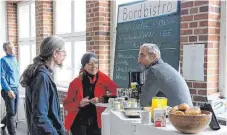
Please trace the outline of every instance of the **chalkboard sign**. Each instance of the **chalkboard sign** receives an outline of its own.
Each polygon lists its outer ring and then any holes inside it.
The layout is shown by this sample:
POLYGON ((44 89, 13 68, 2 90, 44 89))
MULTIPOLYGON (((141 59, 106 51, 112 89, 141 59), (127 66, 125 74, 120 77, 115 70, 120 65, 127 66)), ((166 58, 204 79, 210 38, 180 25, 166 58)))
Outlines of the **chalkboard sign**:
MULTIPOLYGON (((176 10, 168 14, 165 14, 147 17, 145 11, 146 2, 135 2, 137 3, 128 4, 119 6, 118 20, 117 29, 115 54, 114 73, 114 80, 120 88, 127 88, 129 83, 128 78, 128 72, 137 71, 141 70, 137 60, 140 46, 144 43, 152 43, 157 44, 160 48, 161 52, 161 56, 163 60, 178 70, 179 66, 180 46, 180 15, 179 11, 178 2, 176 2, 176 10), (139 14, 135 18, 135 14, 133 19, 129 17, 134 15, 132 13, 136 13, 141 11, 141 15, 139 14), (126 13, 126 10, 129 11, 129 14, 126 13), (134 11, 131 13, 130 10, 134 11)), ((150 6, 153 1, 146 1, 150 3, 150 6)))

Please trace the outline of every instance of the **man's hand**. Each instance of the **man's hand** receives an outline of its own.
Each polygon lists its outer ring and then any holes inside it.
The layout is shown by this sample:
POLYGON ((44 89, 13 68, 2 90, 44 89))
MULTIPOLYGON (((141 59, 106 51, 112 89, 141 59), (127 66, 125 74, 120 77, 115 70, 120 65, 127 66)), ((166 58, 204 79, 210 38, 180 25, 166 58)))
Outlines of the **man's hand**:
POLYGON ((80 103, 79 106, 79 107, 83 107, 87 106, 90 102, 89 98, 88 100, 89 97, 85 97, 87 98, 83 98, 80 103))
POLYGON ((15 96, 14 92, 11 90, 8 91, 8 96, 11 98, 15 98, 15 96))

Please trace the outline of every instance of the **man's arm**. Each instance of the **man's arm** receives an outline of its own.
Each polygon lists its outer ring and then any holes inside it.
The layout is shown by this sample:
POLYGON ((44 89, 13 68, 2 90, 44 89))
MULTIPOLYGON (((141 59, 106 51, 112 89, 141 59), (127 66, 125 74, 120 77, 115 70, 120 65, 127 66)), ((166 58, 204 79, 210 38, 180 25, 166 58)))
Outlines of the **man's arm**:
POLYGON ((6 61, 3 59, 1 59, 1 83, 2 89, 6 91, 7 93, 11 88, 9 86, 8 82, 6 80, 7 64, 6 61))

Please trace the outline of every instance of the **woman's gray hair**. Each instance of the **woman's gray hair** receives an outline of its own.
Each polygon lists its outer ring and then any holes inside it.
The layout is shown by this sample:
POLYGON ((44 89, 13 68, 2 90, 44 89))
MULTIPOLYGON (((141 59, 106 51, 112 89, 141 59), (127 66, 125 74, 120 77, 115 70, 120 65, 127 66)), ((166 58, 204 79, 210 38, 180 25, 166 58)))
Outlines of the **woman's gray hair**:
POLYGON ((148 48, 148 52, 151 54, 155 54, 159 57, 161 57, 161 53, 159 47, 155 44, 148 43, 144 43, 140 48, 145 48, 143 47, 148 48))
POLYGON ((25 70, 22 75, 20 79, 20 82, 23 87, 25 87, 29 85, 31 80, 36 73, 37 69, 39 69, 39 67, 45 65, 47 61, 51 59, 55 51, 60 51, 64 49, 64 45, 65 43, 63 39, 59 37, 55 36, 50 36, 46 38, 42 41, 40 48, 40 54, 33 59, 33 64, 30 64, 25 70))
POLYGON ((6 53, 7 49, 8 44, 12 44, 12 42, 8 41, 9 42, 4 42, 3 45, 3 49, 6 53))

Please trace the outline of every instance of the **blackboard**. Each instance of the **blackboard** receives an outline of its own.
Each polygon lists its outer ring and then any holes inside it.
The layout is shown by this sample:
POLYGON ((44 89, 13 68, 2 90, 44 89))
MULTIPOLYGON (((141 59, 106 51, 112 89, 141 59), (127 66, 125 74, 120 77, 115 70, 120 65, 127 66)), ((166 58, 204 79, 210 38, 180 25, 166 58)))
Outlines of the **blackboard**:
POLYGON ((173 14, 172 14, 155 17, 147 18, 128 22, 118 23, 117 26, 117 30, 115 50, 115 57, 113 79, 118 85, 121 88, 128 88, 128 71, 139 71, 141 70, 137 60, 140 46, 144 43, 152 43, 157 44, 160 48, 161 52, 161 56, 163 60, 172 66, 178 71, 179 66, 180 48, 180 15, 179 11, 173 14))

